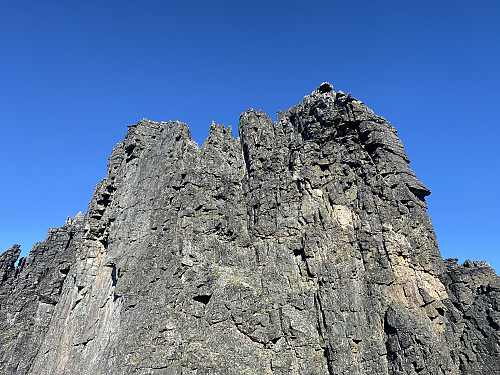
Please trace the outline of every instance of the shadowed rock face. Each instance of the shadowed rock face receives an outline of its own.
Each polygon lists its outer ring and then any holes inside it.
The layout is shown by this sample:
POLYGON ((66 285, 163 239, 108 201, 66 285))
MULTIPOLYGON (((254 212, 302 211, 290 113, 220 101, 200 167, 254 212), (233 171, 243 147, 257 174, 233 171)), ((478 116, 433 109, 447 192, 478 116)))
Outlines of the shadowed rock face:
POLYGON ((415 176, 395 129, 360 102, 325 83, 295 107, 281 113, 274 124, 265 113, 251 109, 240 116, 240 137, 234 140, 231 129, 212 123, 209 136, 200 148, 191 138, 187 125, 179 122, 160 123, 144 120, 130 127, 125 139, 114 148, 108 163, 108 176, 97 185, 87 213, 68 220, 62 228, 50 230, 46 241, 35 245, 28 260, 23 259, 14 267, 20 252, 18 245, 0 255, 0 374, 307 374, 500 374, 500 279, 486 263, 468 262, 459 267, 454 260, 442 261, 424 200, 429 191, 415 176))

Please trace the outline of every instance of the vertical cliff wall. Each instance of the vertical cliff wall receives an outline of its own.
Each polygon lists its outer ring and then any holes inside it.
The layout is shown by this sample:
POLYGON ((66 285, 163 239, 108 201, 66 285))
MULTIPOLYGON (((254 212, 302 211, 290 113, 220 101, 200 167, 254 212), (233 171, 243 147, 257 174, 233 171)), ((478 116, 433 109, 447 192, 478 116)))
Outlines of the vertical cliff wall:
POLYGON ((500 279, 486 263, 467 262, 462 266, 441 258, 425 201, 430 191, 415 177, 395 128, 357 100, 324 84, 273 123, 265 113, 251 109, 241 115, 239 126, 240 138, 232 138, 232 129, 213 123, 208 138, 200 148, 191 138, 187 125, 179 122, 160 123, 144 120, 130 127, 125 139, 112 150, 106 178, 97 186, 86 214, 67 221, 63 228, 51 230, 45 242, 36 245, 28 258, 13 266, 21 251, 15 246, 0 256, 0 374, 337 374, 500 374, 500 279))

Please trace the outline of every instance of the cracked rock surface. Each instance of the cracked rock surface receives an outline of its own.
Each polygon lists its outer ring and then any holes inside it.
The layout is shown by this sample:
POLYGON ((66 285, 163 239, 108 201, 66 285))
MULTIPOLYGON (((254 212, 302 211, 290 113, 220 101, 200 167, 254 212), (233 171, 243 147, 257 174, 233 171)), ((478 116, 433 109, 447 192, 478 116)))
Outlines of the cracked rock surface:
POLYGON ((460 267, 455 260, 442 260, 424 198, 431 192, 415 177, 395 128, 360 102, 325 83, 296 106, 280 114, 275 123, 265 113, 251 109, 240 115, 239 138, 233 138, 231 129, 213 122, 201 148, 192 140, 188 126, 180 122, 157 123, 145 119, 130 127, 124 141, 115 146, 110 157, 107 177, 97 185, 87 213, 68 220, 62 228, 50 230, 46 240, 35 245, 28 258, 15 263, 21 251, 17 245, 0 255, 0 374, 60 375, 65 374, 277 374, 500 374, 500 279, 485 262, 466 262, 460 267))

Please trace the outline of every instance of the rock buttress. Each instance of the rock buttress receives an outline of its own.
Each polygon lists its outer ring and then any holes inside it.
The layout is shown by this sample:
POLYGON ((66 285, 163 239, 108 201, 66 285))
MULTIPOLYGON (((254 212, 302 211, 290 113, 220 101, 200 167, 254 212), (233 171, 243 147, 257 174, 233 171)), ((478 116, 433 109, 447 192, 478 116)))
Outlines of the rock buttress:
POLYGON ((18 374, 372 374, 441 374, 500 373, 497 361, 499 350, 499 310, 498 277, 487 265, 460 266, 441 259, 424 198, 430 191, 415 177, 395 128, 355 99, 324 84, 296 106, 280 114, 275 123, 262 111, 247 110, 239 120, 240 137, 234 140, 231 129, 212 123, 207 141, 200 147, 192 140, 187 125, 179 122, 160 123, 144 120, 130 127, 126 139, 114 148, 108 166, 108 175, 96 188, 87 213, 54 232, 15 268, 18 248, 11 249, 0 257, 0 312, 2 319, 1 371, 18 374))

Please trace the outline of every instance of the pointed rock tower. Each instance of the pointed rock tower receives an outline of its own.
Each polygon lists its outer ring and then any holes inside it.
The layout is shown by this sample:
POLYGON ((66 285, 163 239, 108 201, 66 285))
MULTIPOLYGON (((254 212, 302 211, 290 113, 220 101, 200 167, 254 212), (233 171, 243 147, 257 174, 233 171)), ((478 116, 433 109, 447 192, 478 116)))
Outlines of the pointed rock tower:
POLYGON ((51 229, 45 241, 35 245, 29 257, 14 265, 20 253, 17 245, 0 256, 0 373, 25 375, 172 374, 284 374, 318 375, 323 374, 500 374, 500 279, 486 263, 442 261, 424 198, 431 192, 415 177, 395 128, 360 102, 324 83, 298 105, 280 114, 275 123, 262 111, 249 110, 240 116, 239 138, 233 139, 231 128, 212 123, 208 137, 200 148, 192 139, 187 125, 179 122, 160 123, 144 120, 130 127, 125 139, 114 148, 108 163, 108 176, 97 185, 86 215, 78 215, 59 229, 51 229))

